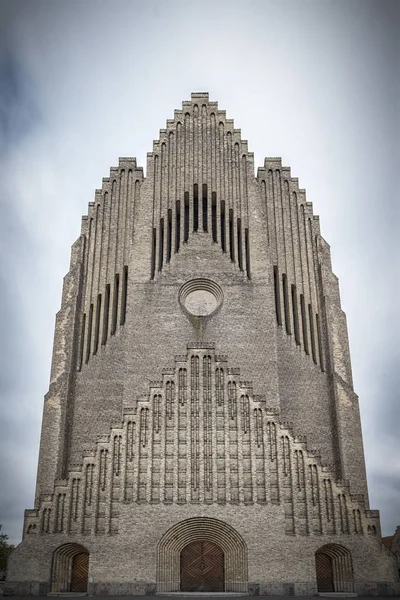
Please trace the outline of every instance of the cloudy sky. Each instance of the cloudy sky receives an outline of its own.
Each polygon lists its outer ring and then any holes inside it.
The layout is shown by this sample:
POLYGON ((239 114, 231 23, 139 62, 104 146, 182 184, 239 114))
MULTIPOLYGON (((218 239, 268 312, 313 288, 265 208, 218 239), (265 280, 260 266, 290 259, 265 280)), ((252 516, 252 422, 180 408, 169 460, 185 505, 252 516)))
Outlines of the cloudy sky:
POLYGON ((332 247, 333 267, 340 280, 342 304, 348 318, 355 388, 360 397, 371 506, 380 509, 384 534, 389 535, 400 522, 400 422, 399 283, 398 240, 400 233, 397 170, 399 162, 399 52, 400 2, 385 0, 274 0, 212 1, 0 0, 0 336, 0 521, 13 542, 20 541, 24 508, 32 508, 43 402, 48 385, 55 314, 60 306, 62 278, 68 269, 70 246, 80 233, 80 220, 100 183, 120 156, 136 156, 140 165, 146 167, 145 158, 164 123, 193 91, 207 91, 236 122, 260 166, 265 156, 281 156, 301 183, 321 220, 322 233, 332 247))

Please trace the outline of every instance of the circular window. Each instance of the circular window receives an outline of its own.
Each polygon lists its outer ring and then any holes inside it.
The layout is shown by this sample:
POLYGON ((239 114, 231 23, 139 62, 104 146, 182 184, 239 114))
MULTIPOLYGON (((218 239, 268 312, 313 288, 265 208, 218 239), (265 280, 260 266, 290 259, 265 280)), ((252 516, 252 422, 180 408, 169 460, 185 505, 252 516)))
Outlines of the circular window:
POLYGON ((195 279, 184 284, 180 290, 179 295, 179 302, 188 313, 194 316, 205 317, 212 315, 221 305, 223 300, 222 290, 218 284, 210 280, 204 279, 195 279))

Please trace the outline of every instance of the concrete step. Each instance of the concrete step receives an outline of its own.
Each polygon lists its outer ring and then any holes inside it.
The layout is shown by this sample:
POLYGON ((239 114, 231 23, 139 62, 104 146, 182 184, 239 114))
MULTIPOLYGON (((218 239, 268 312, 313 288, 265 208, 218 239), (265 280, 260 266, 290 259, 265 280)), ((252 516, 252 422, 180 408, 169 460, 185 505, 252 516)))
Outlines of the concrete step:
POLYGON ((68 597, 75 597, 88 596, 87 592, 80 592, 82 593, 76 592, 50 592, 46 594, 49 597, 63 597, 67 598, 68 597))
POLYGON ((240 597, 249 596, 249 594, 245 592, 188 592, 184 592, 179 591, 175 592, 160 592, 155 595, 164 596, 189 597, 195 597, 193 596, 200 597, 240 597))
POLYGON ((322 593, 318 593, 318 596, 325 597, 341 598, 350 597, 358 597, 358 593, 346 592, 324 592, 322 593))

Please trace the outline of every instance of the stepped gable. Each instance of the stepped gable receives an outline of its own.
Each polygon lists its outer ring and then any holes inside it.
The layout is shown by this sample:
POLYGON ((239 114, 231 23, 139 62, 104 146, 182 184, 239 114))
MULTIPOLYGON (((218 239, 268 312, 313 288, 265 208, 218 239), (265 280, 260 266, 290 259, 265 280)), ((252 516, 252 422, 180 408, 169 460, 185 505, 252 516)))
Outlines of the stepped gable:
POLYGON ((102 534, 117 533, 120 503, 161 503, 276 504, 284 509, 286 535, 345 534, 375 534, 378 516, 375 511, 366 511, 363 495, 352 495, 347 481, 337 480, 329 466, 322 464, 317 450, 308 450, 304 436, 297 436, 291 423, 279 419, 279 409, 265 407, 265 400, 253 394, 252 382, 240 381, 240 369, 228 367, 227 357, 215 354, 215 344, 188 344, 188 354, 176 357, 174 368, 164 369, 160 380, 150 382, 148 396, 134 401, 134 408, 125 408, 122 423, 111 428, 109 433, 97 437, 96 451, 86 452, 81 464, 70 465, 68 479, 55 481, 53 497, 42 498, 39 510, 26 512, 24 533, 71 533, 102 534))

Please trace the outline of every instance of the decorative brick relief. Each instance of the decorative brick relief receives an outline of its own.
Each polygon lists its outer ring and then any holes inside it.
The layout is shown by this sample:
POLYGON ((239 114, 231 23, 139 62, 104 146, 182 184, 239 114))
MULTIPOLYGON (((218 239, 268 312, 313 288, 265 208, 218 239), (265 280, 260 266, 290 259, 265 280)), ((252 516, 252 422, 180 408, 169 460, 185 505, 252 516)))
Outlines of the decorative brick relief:
POLYGON ((50 526, 51 512, 51 508, 44 508, 42 512, 41 527, 41 533, 50 533, 50 526))
POLYGON ((112 427, 109 435, 99 435, 96 452, 85 452, 82 465, 71 465, 69 480, 56 481, 53 498, 45 498, 39 511, 31 511, 26 515, 25 532, 33 533, 33 524, 40 534, 82 531, 86 534, 117 533, 120 503, 190 503, 273 504, 283 506, 286 535, 356 534, 373 533, 377 528, 377 516, 372 511, 365 511, 363 496, 351 495, 348 482, 336 480, 328 465, 321 465, 320 458, 307 449, 305 438, 292 432, 292 424, 279 421, 279 410, 265 407, 265 396, 253 395, 251 382, 240 381, 240 371, 217 359, 213 343, 202 348, 194 344, 189 347, 187 356, 176 357, 175 367, 164 374, 164 381, 150 382, 151 395, 138 400, 135 408, 125 409, 122 426, 112 427))

